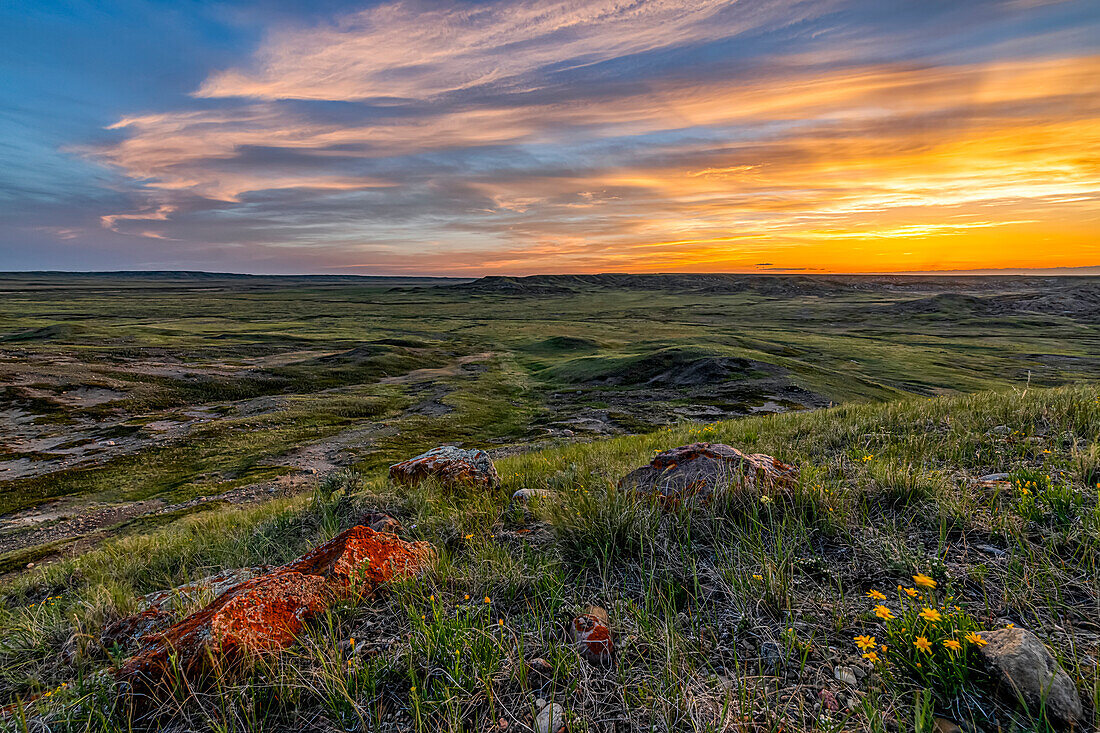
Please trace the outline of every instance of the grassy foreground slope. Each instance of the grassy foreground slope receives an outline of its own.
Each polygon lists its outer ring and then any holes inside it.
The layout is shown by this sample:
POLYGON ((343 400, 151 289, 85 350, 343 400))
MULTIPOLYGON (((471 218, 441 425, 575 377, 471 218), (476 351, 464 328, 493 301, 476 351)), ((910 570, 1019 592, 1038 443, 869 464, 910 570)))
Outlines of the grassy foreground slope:
POLYGON ((426 485, 414 490, 394 489, 381 474, 339 473, 325 479, 316 493, 244 509, 190 515, 160 531, 109 541, 96 550, 16 579, 0 589, 0 694, 7 700, 49 690, 28 709, 30 718, 8 717, 13 730, 47 723, 50 730, 488 730, 529 730, 536 699, 555 700, 569 710, 572 731, 650 730, 930 730, 935 715, 977 730, 1047 730, 1050 724, 1000 697, 975 665, 911 667, 922 656, 901 644, 880 653, 888 665, 867 660, 852 641, 860 634, 907 643, 906 632, 877 618, 868 592, 878 591, 899 615, 913 575, 926 574, 937 582, 936 600, 960 627, 990 629, 1013 622, 1046 641, 1077 686, 1093 723, 1100 698, 1100 587, 1097 582, 1100 553, 1100 389, 1069 387, 868 404, 669 428, 645 435, 558 446, 497 461, 504 485, 495 493, 461 494, 426 485), (105 622, 136 610, 141 595, 225 568, 285 561, 379 509, 402 521, 407 536, 432 541, 442 556, 432 572, 356 607, 339 608, 288 652, 203 695, 186 695, 151 712, 131 709, 100 671, 117 661, 96 640, 105 622), (672 510, 617 494, 615 480, 661 450, 701 439, 773 455, 802 469, 797 491, 768 501, 752 495, 699 508, 672 510), (600 669, 582 660, 566 640, 562 626, 591 603, 608 609, 618 648, 616 664, 600 669), (512 492, 525 487, 553 490, 556 496, 525 513, 509 506, 512 492), (977 483, 974 478, 994 472, 1010 473, 1011 485, 977 483), (553 672, 538 677, 527 666, 534 657, 547 660, 553 672))

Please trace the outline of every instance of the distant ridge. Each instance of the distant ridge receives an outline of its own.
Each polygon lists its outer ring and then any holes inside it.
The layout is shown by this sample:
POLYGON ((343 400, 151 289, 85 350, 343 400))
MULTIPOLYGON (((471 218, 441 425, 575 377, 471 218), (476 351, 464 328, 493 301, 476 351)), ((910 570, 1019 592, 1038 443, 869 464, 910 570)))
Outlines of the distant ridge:
POLYGON ((39 270, 41 271, 0 271, 0 279, 55 278, 91 279, 102 278, 126 278, 156 280, 282 280, 301 280, 338 282, 379 281, 391 283, 402 282, 435 282, 452 284, 471 281, 472 278, 426 276, 334 274, 279 274, 275 275, 181 270, 140 270, 84 271, 39 270))
POLYGON ((955 274, 865 275, 749 274, 625 274, 609 273, 590 275, 537 275, 521 277, 489 276, 450 287, 477 293, 533 296, 546 295, 563 295, 594 288, 650 290, 669 290, 695 292, 749 292, 780 297, 835 294, 841 292, 879 289, 933 293, 964 288, 968 291, 1003 289, 1007 283, 1029 290, 1047 287, 1064 287, 1071 284, 1093 287, 1100 280, 1098 276, 1048 275, 959 275, 955 274))

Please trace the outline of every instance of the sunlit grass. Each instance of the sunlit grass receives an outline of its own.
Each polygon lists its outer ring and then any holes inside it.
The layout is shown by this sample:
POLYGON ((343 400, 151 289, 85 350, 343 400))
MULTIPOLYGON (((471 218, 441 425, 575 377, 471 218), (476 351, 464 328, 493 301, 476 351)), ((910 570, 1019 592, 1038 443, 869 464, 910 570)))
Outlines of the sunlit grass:
POLYGON ((95 641, 104 623, 138 608, 141 595, 225 568, 284 562, 374 510, 400 518, 408 536, 433 542, 440 557, 427 576, 399 583, 367 604, 338 606, 291 650, 170 711, 176 724, 200 730, 280 730, 305 716, 343 730, 450 730, 529 725, 535 698, 565 704, 579 730, 598 730, 601 719, 660 730, 884 730, 945 715, 987 726, 992 710, 1007 729, 1032 723, 994 693, 976 669, 968 633, 1009 623, 1028 627, 1051 645, 1086 700, 1096 700, 1100 683, 1088 645, 1065 630, 1087 625, 1096 607, 1100 525, 1089 456, 1100 438, 1100 402, 1095 388, 1062 388, 895 402, 709 424, 686 424, 645 435, 555 446, 498 460, 503 486, 496 491, 456 490, 426 482, 414 488, 395 488, 379 473, 345 473, 324 479, 314 493, 250 508, 188 517, 154 533, 120 539, 4 585, 0 627, 0 688, 8 699, 56 690, 27 709, 66 728, 96 730, 156 726, 157 711, 140 714, 111 699, 109 680, 97 674, 112 658, 95 641), (664 448, 703 439, 774 455, 801 468, 800 482, 789 492, 671 508, 617 491, 617 479, 664 448), (565 625, 592 603, 608 609, 618 651, 615 664, 602 668, 586 663, 568 641, 565 625), (509 498, 519 487, 548 490, 550 497, 519 508, 509 498), (834 676, 839 666, 860 671, 860 696, 852 695, 834 676), (973 478, 997 471, 1011 474, 1006 485, 980 486, 973 478), (831 711, 818 694, 825 687, 851 704, 831 711), (545 659, 549 672, 534 671, 535 658, 545 659))

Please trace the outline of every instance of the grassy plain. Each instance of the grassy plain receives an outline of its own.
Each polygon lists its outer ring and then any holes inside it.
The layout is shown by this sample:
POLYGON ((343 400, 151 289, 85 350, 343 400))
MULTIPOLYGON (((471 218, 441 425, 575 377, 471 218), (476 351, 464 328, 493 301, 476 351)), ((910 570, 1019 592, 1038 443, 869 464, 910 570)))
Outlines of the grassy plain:
POLYGON ((1100 436, 1100 340, 1093 282, 1078 279, 938 281, 782 278, 751 281, 549 278, 433 288, 303 280, 23 276, 0 279, 0 373, 4 387, 0 485, 0 570, 15 571, 0 591, 0 695, 7 699, 61 689, 30 709, 55 730, 112 730, 149 727, 183 730, 485 729, 502 719, 524 730, 536 698, 559 700, 574 715, 573 730, 893 730, 928 725, 933 712, 982 730, 1045 730, 1049 725, 1003 702, 977 671, 959 689, 875 668, 852 645, 853 635, 882 633, 864 595, 926 572, 987 627, 1010 622, 1032 629, 1056 651, 1094 715, 1097 705, 1100 436), (290 653, 202 698, 140 716, 118 703, 102 670, 112 658, 96 641, 102 625, 137 608, 141 596, 223 568, 286 561, 373 510, 388 511, 443 551, 435 571, 365 606, 341 609, 290 653), (669 512, 618 495, 614 480, 659 450, 702 438, 774 455, 802 468, 802 484, 784 501, 669 512), (389 487, 380 468, 445 441, 492 449, 505 482, 500 491, 479 495, 389 487), (565 641, 560 626, 590 602, 607 607, 622 650, 614 668, 593 669, 565 641), (509 505, 511 491, 550 488, 557 498, 525 513, 509 505), (1012 489, 983 487, 972 480, 991 471, 1011 473, 1012 489), (524 659, 549 659, 550 679, 528 680, 524 659), (370 640, 378 653, 347 659, 350 637, 370 640), (839 666, 861 672, 854 689, 836 682, 839 666), (333 472, 334 494, 312 491, 323 474, 333 472), (841 710, 822 708, 821 689, 835 691, 841 710))

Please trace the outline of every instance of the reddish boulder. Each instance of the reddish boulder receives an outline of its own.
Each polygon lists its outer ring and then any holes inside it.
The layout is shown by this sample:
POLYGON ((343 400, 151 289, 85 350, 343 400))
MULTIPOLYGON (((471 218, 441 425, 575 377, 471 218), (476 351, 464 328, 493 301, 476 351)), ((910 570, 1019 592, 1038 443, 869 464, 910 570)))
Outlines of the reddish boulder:
POLYGON ((390 533, 378 532, 366 526, 356 526, 274 572, 294 572, 326 578, 328 589, 340 597, 368 594, 380 584, 396 577, 415 575, 427 564, 435 553, 427 542, 407 542, 390 533))
POLYGON ((107 649, 117 646, 127 650, 154 634, 166 629, 176 621, 180 610, 203 600, 218 597, 225 591, 245 581, 270 571, 272 566, 229 569, 207 576, 175 588, 151 593, 144 597, 145 607, 141 612, 109 623, 100 634, 100 643, 107 649))
POLYGON ((136 692, 154 693, 181 678, 187 686, 201 686, 213 673, 231 670, 254 655, 289 647, 309 619, 325 611, 336 599, 360 597, 373 591, 379 584, 393 578, 418 573, 434 555, 428 543, 403 541, 393 535, 378 532, 360 525, 341 534, 293 562, 230 587, 202 609, 157 634, 145 638, 143 647, 116 672, 116 677, 136 692))
POLYGON ((432 478, 450 486, 472 486, 490 489, 499 486, 500 479, 491 459, 486 452, 479 450, 466 450, 451 446, 442 446, 390 467, 389 474, 393 482, 405 485, 415 485, 426 479, 432 478))
POLYGON ((611 661, 613 654, 613 645, 608 623, 607 613, 601 608, 590 608, 588 612, 575 618, 571 624, 571 631, 573 642, 582 657, 593 664, 604 664, 611 661))
POLYGON ((726 444, 695 443, 665 451, 656 455, 649 465, 635 470, 619 481, 619 489, 657 497, 671 503, 694 499, 707 500, 722 492, 741 493, 771 491, 792 487, 797 479, 797 469, 764 454, 746 454, 726 444))

